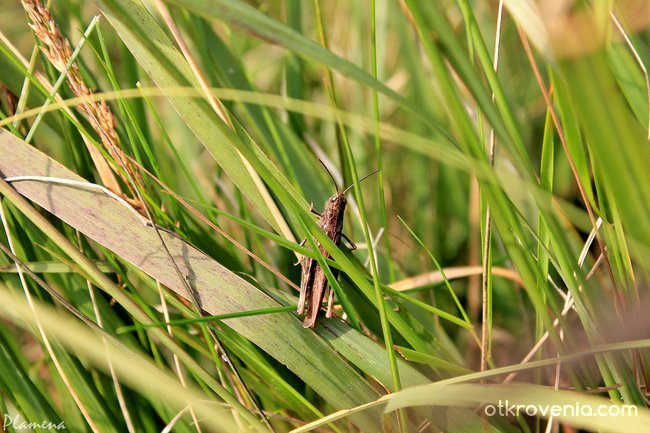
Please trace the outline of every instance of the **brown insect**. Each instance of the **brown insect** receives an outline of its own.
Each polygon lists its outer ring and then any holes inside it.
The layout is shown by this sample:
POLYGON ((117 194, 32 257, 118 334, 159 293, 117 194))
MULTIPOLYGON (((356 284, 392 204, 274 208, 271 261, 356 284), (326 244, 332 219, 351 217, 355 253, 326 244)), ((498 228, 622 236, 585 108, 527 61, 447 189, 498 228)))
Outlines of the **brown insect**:
MULTIPOLYGON (((327 297, 327 304, 326 317, 331 318, 333 314, 334 291, 329 285, 324 272, 317 260, 303 255, 299 262, 302 268, 300 294, 297 311, 301 315, 306 313, 303 323, 304 328, 314 328, 324 298, 327 297)), ((343 233, 344 213, 347 202, 345 194, 353 187, 378 171, 377 170, 365 176, 355 184, 349 186, 342 191, 335 194, 325 202, 323 213, 318 215, 311 205, 310 210, 319 216, 318 225, 335 245, 339 246, 342 237, 346 239, 354 250, 357 246, 343 233)), ((320 253, 327 259, 331 255, 319 244, 320 253)), ((338 269, 332 269, 334 278, 338 277, 338 269)), ((336 188, 336 183, 330 172, 328 172, 336 188)), ((303 240, 302 245, 306 242, 303 240)))

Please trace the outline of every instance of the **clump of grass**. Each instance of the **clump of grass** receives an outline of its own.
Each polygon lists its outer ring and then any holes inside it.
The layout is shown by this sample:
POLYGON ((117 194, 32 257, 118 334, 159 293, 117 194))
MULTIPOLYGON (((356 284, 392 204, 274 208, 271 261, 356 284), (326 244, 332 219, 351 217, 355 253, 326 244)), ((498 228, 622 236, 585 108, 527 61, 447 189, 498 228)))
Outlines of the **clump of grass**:
POLYGON ((642 430, 647 423, 647 339, 632 340, 643 327, 650 244, 649 106, 647 69, 648 25, 638 24, 646 6, 625 0, 617 10, 598 2, 553 13, 523 2, 371 2, 370 15, 344 2, 266 2, 263 10, 239 0, 155 2, 157 11, 128 0, 99 0, 97 7, 66 2, 61 11, 23 0, 40 53, 23 21, 8 22, 13 33, 0 33, 0 80, 6 95, 17 95, 1 118, 0 155, 3 236, 0 260, 0 316, 8 326, 0 329, 0 411, 32 420, 63 420, 70 431, 349 431, 437 431, 568 432, 575 428, 621 432, 642 430), (296 313, 300 272, 293 263, 302 256, 318 260, 336 292, 335 316, 306 331, 296 313), (344 232, 360 246, 355 252, 333 244, 318 227, 308 203, 322 204, 334 191, 319 159, 331 169, 336 184, 347 185, 379 167, 382 173, 356 186, 346 211, 344 232), (639 410, 636 417, 579 417, 483 416, 486 406, 505 400, 515 404, 618 408, 627 405, 639 410), (152 221, 146 221, 120 197, 125 184, 152 221), (37 136, 11 126, 35 117, 41 122, 37 136), (53 82, 67 81, 70 92, 47 91, 40 70, 53 82), (75 50, 71 30, 89 21, 91 25, 75 50), (118 193, 118 199, 77 177, 77 173, 118 193), (64 105, 77 108, 88 122, 77 122, 64 105), (99 10, 103 16, 100 27, 87 17, 99 10), (32 61, 21 58, 21 49, 33 49, 32 61), (85 166, 90 154, 97 173, 85 166))

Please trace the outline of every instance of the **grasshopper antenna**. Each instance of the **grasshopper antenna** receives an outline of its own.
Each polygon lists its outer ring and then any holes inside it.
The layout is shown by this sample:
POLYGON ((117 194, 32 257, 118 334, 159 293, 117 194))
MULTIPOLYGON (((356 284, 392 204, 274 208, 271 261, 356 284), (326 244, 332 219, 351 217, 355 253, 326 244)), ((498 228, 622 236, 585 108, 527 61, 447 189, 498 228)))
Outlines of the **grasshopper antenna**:
POLYGON ((379 169, 378 169, 366 175, 357 182, 347 187, 342 193, 342 194, 346 194, 350 189, 359 184, 371 176, 379 172, 379 169))
POLYGON ((336 181, 328 168, 325 164, 320 158, 319 161, 323 166, 330 177, 332 181, 336 191, 338 191, 338 187, 336 181))

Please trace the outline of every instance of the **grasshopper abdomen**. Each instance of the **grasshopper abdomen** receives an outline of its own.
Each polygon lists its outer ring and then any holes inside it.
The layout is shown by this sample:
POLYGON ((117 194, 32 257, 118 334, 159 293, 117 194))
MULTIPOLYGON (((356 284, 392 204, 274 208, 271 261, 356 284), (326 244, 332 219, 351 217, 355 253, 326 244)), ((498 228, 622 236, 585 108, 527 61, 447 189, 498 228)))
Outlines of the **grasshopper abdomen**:
MULTIPOLYGON (((298 306, 298 314, 307 313, 303 322, 303 327, 314 328, 322 303, 327 293, 328 303, 326 317, 331 317, 333 313, 333 294, 323 270, 317 260, 304 256, 300 262, 302 267, 300 300, 298 306)), ((326 201, 323 211, 318 220, 318 225, 337 247, 341 241, 344 219, 344 212, 347 201, 343 192, 338 192, 326 201)), ((331 255, 319 244, 320 253, 327 259, 331 255)), ((333 270, 334 276, 337 277, 337 272, 333 270)))

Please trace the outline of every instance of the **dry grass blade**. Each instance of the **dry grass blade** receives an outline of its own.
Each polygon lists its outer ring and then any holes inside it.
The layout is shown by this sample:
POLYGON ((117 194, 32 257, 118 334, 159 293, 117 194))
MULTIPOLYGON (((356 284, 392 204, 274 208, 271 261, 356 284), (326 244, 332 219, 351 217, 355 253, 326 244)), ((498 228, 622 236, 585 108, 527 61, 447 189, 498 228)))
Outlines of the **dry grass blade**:
MULTIPOLYGON (((394 289, 400 291, 408 291, 419 287, 439 284, 444 282, 445 278, 449 280, 460 279, 480 275, 483 271, 482 267, 478 266, 464 266, 460 267, 450 267, 444 269, 444 275, 439 271, 434 271, 418 275, 397 281, 389 285, 394 289)), ((503 267, 495 267, 491 269, 493 276, 502 277, 511 281, 521 287, 523 287, 523 283, 520 276, 514 271, 503 267)))

